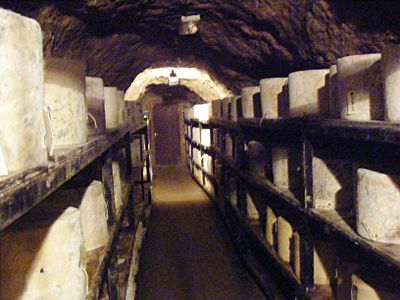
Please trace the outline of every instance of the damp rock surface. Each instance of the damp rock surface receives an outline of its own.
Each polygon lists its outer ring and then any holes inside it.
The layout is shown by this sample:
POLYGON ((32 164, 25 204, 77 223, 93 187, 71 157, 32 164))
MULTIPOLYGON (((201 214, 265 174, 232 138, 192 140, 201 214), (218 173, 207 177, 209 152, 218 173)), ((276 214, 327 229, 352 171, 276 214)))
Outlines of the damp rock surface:
POLYGON ((170 66, 196 66, 207 70, 216 78, 238 93, 240 87, 255 84, 262 78, 286 75, 296 70, 328 67, 339 57, 358 54, 380 52, 385 44, 399 43, 399 25, 394 21, 400 9, 389 2, 373 1, 293 0, 227 1, 217 0, 209 1, 195 0, 191 1, 143 0, 118 1, 114 0, 50 1, 10 1, 2 1, 1 6, 35 18, 42 25, 44 36, 44 51, 46 55, 67 57, 88 56, 88 75, 103 77, 106 84, 126 90, 136 75, 149 67, 170 66), (180 36, 178 32, 181 15, 200 14, 201 18, 196 35, 180 36))

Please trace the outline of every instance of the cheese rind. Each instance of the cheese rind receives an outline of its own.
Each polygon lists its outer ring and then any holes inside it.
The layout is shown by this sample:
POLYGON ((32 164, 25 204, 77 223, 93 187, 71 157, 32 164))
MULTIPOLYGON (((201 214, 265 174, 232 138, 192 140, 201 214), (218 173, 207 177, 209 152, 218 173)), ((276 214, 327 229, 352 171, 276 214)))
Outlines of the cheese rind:
POLYGON ((84 271, 85 261, 84 243, 79 209, 69 207, 56 219, 50 227, 38 227, 1 233, 0 256, 0 299, 18 299, 22 300, 35 299, 84 300, 87 292, 87 279, 84 271))
POLYGON ((375 53, 373 54, 356 55, 344 57, 337 60, 338 99, 338 104, 340 117, 344 119, 359 120, 382 120, 384 116, 383 99, 383 89, 381 77, 381 71, 380 66, 381 54, 375 53))
POLYGON ((4 9, 0 8, 0 78, 4 79, 0 87, 0 144, 8 172, 19 172, 35 167, 48 165, 47 154, 44 142, 45 128, 43 117, 44 99, 44 77, 43 68, 42 35, 39 24, 34 20, 4 9))
POLYGON ((85 143, 88 135, 87 123, 88 119, 85 95, 85 80, 86 64, 80 61, 53 57, 45 59, 45 103, 50 109, 51 128, 52 130, 54 147, 61 147, 85 143))
POLYGON ((277 233, 278 239, 277 243, 278 253, 282 260, 288 263, 292 262, 291 261, 292 254, 291 250, 292 248, 291 246, 293 234, 293 229, 291 225, 287 220, 280 216, 277 220, 277 233))
POLYGON ((336 160, 322 159, 314 156, 312 161, 313 179, 314 208, 323 209, 336 209, 340 210, 344 209, 348 210, 353 207, 353 167, 351 163, 336 160))
POLYGON ((388 121, 399 122, 400 120, 400 106, 398 102, 400 95, 400 49, 399 45, 390 45, 385 47, 382 53, 382 58, 381 63, 384 88, 384 94, 385 106, 384 119, 388 121))
POLYGON ((113 87, 104 87, 105 112, 106 120, 106 129, 110 130, 114 130, 118 128, 118 111, 117 92, 117 88, 113 87))
POLYGON ((260 93, 260 87, 258 86, 250 86, 252 87, 248 87, 242 88, 241 92, 242 100, 242 117, 245 118, 253 118, 255 117, 254 96, 258 93, 260 93))
POLYGON ((357 232, 363 237, 371 240, 388 243, 400 244, 400 176, 390 175, 367 169, 361 168, 357 170, 357 193, 356 206, 357 232))
POLYGON ((268 119, 273 119, 285 116, 283 112, 284 110, 281 106, 288 106, 288 95, 284 96, 285 92, 284 86, 288 84, 288 77, 282 78, 266 78, 261 80, 260 83, 261 105, 263 118, 268 119))
POLYGON ((90 136, 105 133, 105 115, 104 92, 104 84, 102 78, 96 77, 88 77, 88 75, 85 79, 86 83, 86 88, 85 95, 87 103, 87 109, 89 114, 88 129, 88 135, 90 136))
POLYGON ((310 70, 294 72, 289 74, 289 113, 291 117, 310 116, 327 116, 329 112, 329 95, 328 88, 326 84, 326 78, 329 73, 329 69, 320 69, 318 70, 310 70))
POLYGON ((117 90, 118 116, 118 124, 119 126, 123 126, 125 123, 125 119, 124 115, 125 107, 124 92, 120 90, 117 90))

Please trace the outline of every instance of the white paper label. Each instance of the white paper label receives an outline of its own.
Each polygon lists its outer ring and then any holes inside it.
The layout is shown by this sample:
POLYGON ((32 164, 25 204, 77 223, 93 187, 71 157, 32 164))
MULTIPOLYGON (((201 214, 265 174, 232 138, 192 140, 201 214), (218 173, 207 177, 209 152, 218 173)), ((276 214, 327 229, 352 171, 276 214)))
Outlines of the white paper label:
POLYGON ((1 145, 0 147, 0 176, 6 176, 8 175, 8 171, 4 157, 1 145))
POLYGON ((355 92, 353 90, 349 90, 347 94, 347 115, 357 114, 356 113, 356 107, 355 109, 356 97, 355 92))

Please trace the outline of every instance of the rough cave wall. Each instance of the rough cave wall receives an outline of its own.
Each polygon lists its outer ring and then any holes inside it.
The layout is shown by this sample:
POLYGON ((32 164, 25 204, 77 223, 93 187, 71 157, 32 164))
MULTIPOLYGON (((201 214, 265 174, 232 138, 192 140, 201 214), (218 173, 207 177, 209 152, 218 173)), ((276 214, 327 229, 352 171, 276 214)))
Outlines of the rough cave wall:
POLYGON ((379 52, 385 44, 399 42, 399 24, 395 22, 400 11, 400 7, 391 1, 311 0, 236 0, 183 0, 179 1, 153 0, 77 0, 65 1, 25 0, 0 1, 0 5, 37 19, 43 28, 45 54, 72 57, 86 57, 88 65, 88 74, 103 77, 107 85, 115 85, 125 91, 136 75, 146 68, 154 66, 198 66, 206 69, 233 90, 238 91, 239 87, 252 84, 265 77, 286 75, 293 70, 327 67, 339 57, 354 54, 379 52), (179 36, 177 30, 181 16, 199 13, 202 17, 197 35, 192 36, 179 36))

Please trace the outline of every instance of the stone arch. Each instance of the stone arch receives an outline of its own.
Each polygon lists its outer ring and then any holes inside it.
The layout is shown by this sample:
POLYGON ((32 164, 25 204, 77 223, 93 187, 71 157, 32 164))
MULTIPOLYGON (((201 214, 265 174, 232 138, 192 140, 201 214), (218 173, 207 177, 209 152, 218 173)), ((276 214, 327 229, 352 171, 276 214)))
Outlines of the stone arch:
POLYGON ((197 68, 190 68, 184 67, 180 68, 170 67, 165 67, 161 68, 149 68, 137 75, 126 92, 125 95, 125 100, 130 101, 136 101, 145 93, 147 86, 155 84, 177 84, 185 86, 206 101, 211 101, 228 97, 233 95, 231 91, 226 88, 226 86, 216 80, 211 78, 208 72, 197 68), (179 82, 173 82, 174 79, 179 79, 179 82), (175 74, 177 77, 171 77, 171 74, 175 74))

